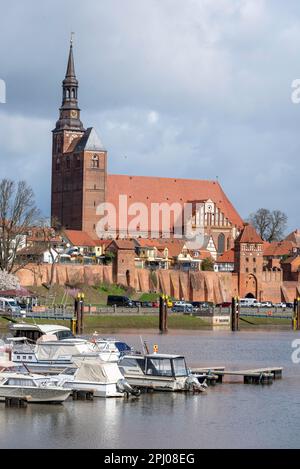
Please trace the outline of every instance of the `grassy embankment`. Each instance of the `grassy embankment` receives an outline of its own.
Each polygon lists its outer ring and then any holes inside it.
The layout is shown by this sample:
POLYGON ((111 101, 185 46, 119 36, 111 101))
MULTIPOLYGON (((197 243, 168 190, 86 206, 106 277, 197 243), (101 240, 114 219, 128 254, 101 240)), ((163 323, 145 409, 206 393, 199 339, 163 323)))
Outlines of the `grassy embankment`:
MULTIPOLYGON (((158 315, 125 315, 85 316, 85 329, 87 332, 101 330, 110 332, 120 329, 131 329, 135 330, 142 329, 158 329, 158 315)), ((211 326, 205 320, 187 315, 170 315, 168 321, 168 328, 171 330, 208 330, 211 326)), ((291 325, 291 321, 285 319, 263 318, 252 318, 246 320, 249 322, 240 321, 240 330, 254 330, 261 326, 265 327, 282 326, 285 328, 291 325)), ((37 320, 39 324, 47 323, 65 325, 69 327, 70 321, 37 320)), ((8 323, 5 319, 0 319, 0 329, 3 331, 7 329, 8 323)), ((28 318, 27 322, 31 323, 34 321, 28 318)))
MULTIPOLYGON (((86 304, 105 306, 107 303, 107 299, 108 295, 117 295, 130 297, 132 299, 142 301, 156 301, 158 298, 158 294, 154 293, 136 293, 125 289, 117 285, 103 285, 97 286, 79 285, 76 289, 85 294, 85 300, 86 304)), ((39 298, 41 304, 52 304, 59 305, 63 303, 67 305, 73 305, 74 300, 70 294, 66 295, 67 288, 57 285, 53 285, 49 291, 45 286, 33 287, 29 287, 27 288, 39 298)))

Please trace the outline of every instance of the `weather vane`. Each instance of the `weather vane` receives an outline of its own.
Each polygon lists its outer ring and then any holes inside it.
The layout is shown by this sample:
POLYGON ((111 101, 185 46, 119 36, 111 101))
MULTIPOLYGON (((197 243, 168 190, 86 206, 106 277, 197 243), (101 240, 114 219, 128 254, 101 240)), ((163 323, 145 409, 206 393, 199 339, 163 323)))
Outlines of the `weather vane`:
POLYGON ((73 32, 71 32, 71 40, 70 41, 71 45, 73 45, 74 39, 74 37, 75 33, 73 32))

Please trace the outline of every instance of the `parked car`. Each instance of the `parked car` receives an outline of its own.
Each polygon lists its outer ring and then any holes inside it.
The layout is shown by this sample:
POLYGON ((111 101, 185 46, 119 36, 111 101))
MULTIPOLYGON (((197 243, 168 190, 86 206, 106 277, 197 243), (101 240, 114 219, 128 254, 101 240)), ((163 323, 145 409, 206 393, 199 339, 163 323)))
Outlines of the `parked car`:
POLYGON ((153 308, 153 303, 151 302, 141 302, 141 306, 144 308, 153 308))
POLYGON ((216 305, 218 307, 229 307, 233 304, 230 302, 223 302, 216 305))
POLYGON ((269 301, 263 301, 265 302, 261 302, 260 306, 263 307, 273 307, 273 303, 269 301))
POLYGON ((123 296, 109 295, 107 301, 107 306, 127 307, 130 308, 134 307, 134 304, 132 300, 125 296, 123 296))
POLYGON ((289 308, 294 308, 294 304, 292 303, 288 303, 290 302, 286 303, 286 307, 289 308))
POLYGON ((133 307, 141 307, 142 304, 141 301, 133 300, 131 300, 133 305, 133 307))
POLYGON ((281 308, 286 308, 287 306, 287 304, 283 302, 278 302, 280 303, 276 303, 275 302, 274 307, 281 308))
POLYGON ((190 303, 193 305, 194 310, 202 310, 212 308, 214 305, 215 304, 211 302, 201 301, 194 301, 190 303))
POLYGON ((193 312, 193 305, 190 303, 183 301, 177 301, 179 302, 175 302, 172 308, 172 312, 186 312, 190 313, 193 312))
POLYGON ((21 309, 17 302, 14 298, 9 298, 1 297, 0 300, 0 310, 4 312, 4 313, 20 315, 21 311, 21 309))

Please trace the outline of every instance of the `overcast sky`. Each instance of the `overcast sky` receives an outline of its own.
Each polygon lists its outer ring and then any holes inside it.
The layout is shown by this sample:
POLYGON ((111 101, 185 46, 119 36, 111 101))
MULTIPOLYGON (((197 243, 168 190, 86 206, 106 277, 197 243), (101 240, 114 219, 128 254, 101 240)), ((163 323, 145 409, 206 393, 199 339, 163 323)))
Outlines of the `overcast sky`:
POLYGON ((155 0, 44 0, 40 2, 33 0, 0 0, 0 76, 7 84, 7 104, 0 104, 0 138, 1 178, 26 179, 34 189, 38 203, 46 216, 50 211, 51 132, 55 125, 61 100, 61 82, 65 75, 71 30, 76 32, 74 48, 76 72, 80 83, 79 102, 85 127, 94 126, 109 152, 109 171, 113 173, 206 179, 218 179, 230 199, 243 218, 260 207, 283 210, 288 214, 290 231, 300 226, 300 186, 299 181, 300 159, 300 106, 291 102, 291 82, 300 76, 300 0, 155 0))

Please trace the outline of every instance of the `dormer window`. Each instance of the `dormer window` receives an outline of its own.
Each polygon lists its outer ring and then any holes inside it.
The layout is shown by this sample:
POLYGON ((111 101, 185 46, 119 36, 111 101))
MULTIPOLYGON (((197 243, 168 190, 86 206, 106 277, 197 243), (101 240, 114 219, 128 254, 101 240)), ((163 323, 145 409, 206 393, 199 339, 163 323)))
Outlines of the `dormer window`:
POLYGON ((99 163, 99 157, 98 155, 94 155, 92 159, 92 168, 95 169, 99 169, 100 164, 99 163))

